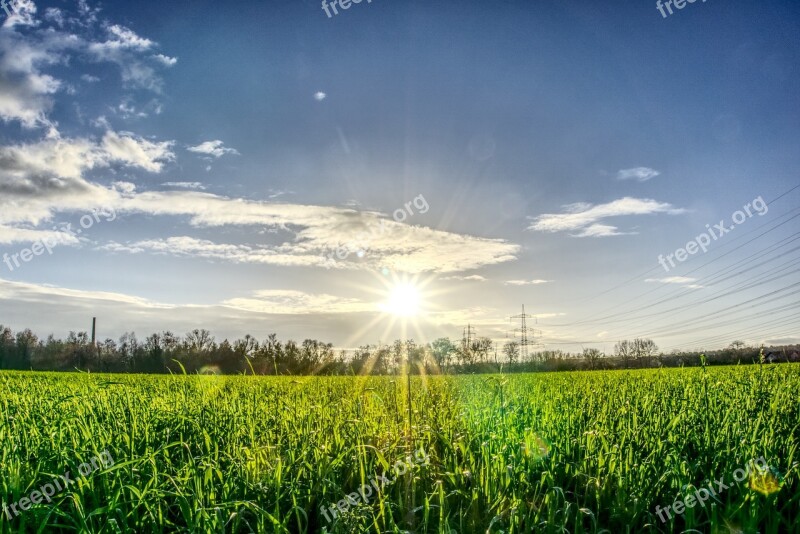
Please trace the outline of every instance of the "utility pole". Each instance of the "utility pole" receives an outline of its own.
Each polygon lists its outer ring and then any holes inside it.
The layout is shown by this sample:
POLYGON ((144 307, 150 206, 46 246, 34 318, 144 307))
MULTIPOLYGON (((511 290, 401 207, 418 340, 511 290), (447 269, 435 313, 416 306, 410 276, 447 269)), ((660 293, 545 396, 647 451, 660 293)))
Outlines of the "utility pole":
MULTIPOLYGON (((91 342, 91 346, 89 350, 89 358, 96 358, 97 353, 96 336, 96 317, 92 317, 92 321, 91 342)), ((78 362, 78 368, 82 369, 85 363, 82 349, 79 353, 78 362)))
POLYGON ((535 329, 529 329, 527 325, 527 319, 534 319, 535 322, 537 317, 525 313, 524 304, 522 304, 522 314, 509 317, 511 320, 518 319, 520 320, 520 328, 514 330, 515 335, 518 331, 520 335, 520 360, 526 362, 529 360, 529 354, 528 347, 538 347, 543 346, 536 341, 537 335, 541 337, 541 332, 535 329))

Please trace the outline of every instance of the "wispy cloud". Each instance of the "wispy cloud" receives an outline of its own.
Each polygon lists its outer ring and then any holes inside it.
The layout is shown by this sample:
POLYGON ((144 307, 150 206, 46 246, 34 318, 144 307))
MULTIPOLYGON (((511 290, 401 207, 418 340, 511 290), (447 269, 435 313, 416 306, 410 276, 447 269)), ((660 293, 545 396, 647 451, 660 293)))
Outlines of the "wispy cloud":
MULTIPOLYGON (((323 293, 315 293, 289 289, 264 289, 211 304, 172 304, 154 301, 122 293, 68 289, 56 286, 9 281, 0 278, 0 298, 12 309, 18 310, 14 317, 20 328, 32 325, 35 317, 49 316, 46 329, 64 336, 74 325, 74 317, 101 316, 100 331, 102 336, 120 335, 124 332, 152 332, 162 330, 167 323, 176 332, 187 331, 202 325, 214 325, 213 335, 237 336, 263 331, 264 317, 268 313, 270 327, 289 336, 307 336, 307 326, 298 327, 300 316, 319 315, 333 321, 320 323, 318 334, 322 340, 334 336, 344 325, 355 330, 364 323, 362 314, 378 311, 381 303, 323 293)), ((498 321, 498 310, 482 307, 426 312, 424 323, 444 328, 454 328, 468 322, 476 326, 497 327, 498 331, 508 326, 505 321, 498 321)), ((562 314, 538 314, 539 318, 562 314)))
POLYGON ((205 190, 206 186, 200 182, 165 182, 160 185, 167 187, 170 187, 184 189, 205 190))
POLYGON ((599 223, 607 218, 635 215, 648 215, 662 213, 673 215, 684 213, 683 209, 673 207, 671 204, 654 200, 625 197, 605 204, 594 205, 586 203, 580 203, 564 206, 565 213, 555 214, 544 214, 534 218, 534 222, 527 228, 529 230, 553 233, 558 232, 572 232, 573 237, 604 237, 624 234, 615 226, 599 223))
POLYGON ((660 175, 661 173, 654 169, 646 167, 638 167, 634 168, 619 170, 617 174, 617 180, 634 180, 640 182, 645 182, 660 175))
POLYGON ((148 192, 126 196, 114 205, 117 213, 138 212, 154 215, 190 215, 194 226, 271 226, 290 240, 274 246, 218 243, 189 236, 180 236, 123 243, 112 242, 101 247, 107 251, 134 253, 155 253, 241 263, 257 263, 286 266, 322 266, 339 269, 376 269, 387 267, 395 271, 411 273, 431 272, 448 273, 472 270, 482 266, 515 260, 520 246, 498 239, 489 239, 407 225, 383 218, 374 212, 360 212, 345 208, 290 204, 275 204, 229 199, 203 193, 177 192, 148 192), (343 243, 363 243, 368 252, 362 259, 355 256, 353 260, 330 262, 323 253, 341 247, 343 243))
POLYGON ((655 279, 651 278, 645 279, 645 282, 650 283, 675 284, 684 285, 689 288, 702 288, 703 285, 691 284, 697 280, 695 278, 678 276, 674 276, 670 277, 658 278, 655 279))
POLYGON ((235 263, 257 263, 284 266, 325 266, 325 258, 320 254, 284 253, 275 248, 249 245, 216 243, 209 240, 199 239, 187 236, 180 236, 147 240, 143 240, 125 244, 112 242, 102 245, 98 249, 112 252, 137 254, 145 253, 214 260, 235 263))
POLYGON ((518 286, 533 285, 538 285, 548 283, 552 281, 537 279, 532 280, 510 280, 503 283, 506 285, 518 286))
POLYGON ((47 230, 37 230, 25 228, 10 227, 0 224, 0 244, 22 243, 38 241, 47 241, 60 244, 77 245, 80 241, 75 237, 69 233, 47 230))
MULTIPOLYGON (((143 88, 158 93, 162 90, 163 82, 154 69, 149 63, 153 62, 144 55, 154 49, 158 44, 148 39, 140 36, 128 28, 117 24, 113 24, 107 27, 107 40, 100 42, 86 42, 85 49, 91 58, 97 61, 115 63, 120 69, 122 79, 125 84, 137 88, 143 88)), ((166 64, 156 56, 150 56, 154 57, 159 66, 166 66, 166 64)))
MULTIPOLYGON (((44 19, 36 19, 37 8, 33 2, 18 3, 18 10, 2 23, 0 34, 0 49, 10 52, 0 55, 0 119, 6 122, 17 121, 26 129, 45 128, 51 137, 58 136, 57 125, 47 117, 53 107, 55 95, 62 91, 71 91, 73 87, 45 70, 50 67, 69 64, 72 69, 79 69, 82 63, 112 63, 120 68, 122 81, 125 85, 160 92, 162 81, 148 56, 158 44, 120 25, 104 23, 105 40, 96 41, 89 37, 97 23, 97 12, 89 8, 83 2, 79 4, 80 17, 65 19, 62 10, 45 10, 44 19), (19 28, 38 26, 37 31, 22 32, 19 28), (62 29, 66 25, 83 31, 67 31, 62 29)), ((85 74, 84 81, 97 81, 96 76, 85 74)), ((158 67, 164 68, 164 61, 157 61, 158 67)))
POLYGON ((223 301, 224 305, 258 313, 303 315, 315 314, 374 312, 377 308, 377 304, 362 301, 357 299, 339 297, 327 294, 314 294, 291 290, 261 290, 255 292, 253 296, 248 298, 236 298, 223 301))
POLYGON ((227 154, 236 155, 241 155, 238 151, 232 148, 225 148, 223 141, 217 140, 213 141, 207 141, 195 146, 186 148, 191 152, 212 156, 215 158, 219 158, 227 154))
POLYGON ((163 54, 157 54, 151 57, 155 60, 168 67, 174 66, 178 60, 177 58, 167 56, 163 54))
POLYGON ((488 279, 480 275, 458 276, 449 276, 441 278, 443 280, 471 281, 480 282, 484 282, 488 280, 488 279))
POLYGON ((693 282, 697 279, 689 277, 673 276, 674 277, 656 278, 658 279, 649 278, 644 281, 647 282, 655 282, 667 284, 681 284, 693 282))
POLYGON ((59 298, 71 299, 87 303, 91 301, 100 302, 102 301, 153 308, 168 309, 172 306, 120 293, 96 291, 77 290, 54 286, 10 281, 0 278, 0 296, 11 299, 28 302, 37 302, 45 304, 59 298))

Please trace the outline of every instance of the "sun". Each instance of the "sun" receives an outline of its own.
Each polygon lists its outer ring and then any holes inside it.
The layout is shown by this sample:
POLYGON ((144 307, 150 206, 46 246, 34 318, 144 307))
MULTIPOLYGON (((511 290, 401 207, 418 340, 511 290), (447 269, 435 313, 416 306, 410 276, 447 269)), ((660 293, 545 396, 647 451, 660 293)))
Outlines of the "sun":
POLYGON ((357 343, 365 335, 375 336, 375 330, 381 325, 384 330, 376 336, 380 340, 399 335, 399 339, 408 339, 412 337, 423 339, 422 325, 432 326, 438 328, 437 316, 445 311, 442 305, 442 298, 447 292, 430 288, 438 278, 432 274, 424 275, 412 273, 393 272, 389 267, 370 272, 376 278, 377 284, 354 286, 373 295, 375 299, 370 304, 370 308, 376 312, 370 320, 365 321, 357 331, 353 333, 348 343, 357 343))
POLYGON ((407 282, 398 282, 390 289, 387 300, 383 307, 385 311, 396 316, 405 317, 413 317, 419 314, 420 308, 420 293, 418 289, 414 284, 407 282))

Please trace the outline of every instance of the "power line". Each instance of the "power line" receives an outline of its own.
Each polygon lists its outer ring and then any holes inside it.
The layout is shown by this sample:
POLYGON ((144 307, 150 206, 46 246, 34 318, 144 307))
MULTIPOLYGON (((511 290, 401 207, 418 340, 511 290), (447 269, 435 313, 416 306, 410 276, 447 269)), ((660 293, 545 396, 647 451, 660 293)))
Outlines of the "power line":
MULTIPOLYGON (((574 326, 607 321, 613 318, 631 314, 658 305, 670 299, 668 298, 662 298, 662 300, 652 303, 643 304, 632 309, 608 315, 595 319, 587 319, 571 323, 548 325, 551 326, 574 326)), ((773 231, 794 219, 800 216, 800 212, 789 219, 754 238, 744 243, 730 251, 684 274, 684 276, 692 273, 719 260, 723 257, 745 246, 766 234, 773 231)), ((642 297, 664 288, 657 287, 638 296, 642 297)), ((618 308, 624 304, 622 304, 609 308, 612 310, 618 308)), ((799 232, 789 237, 800 236, 799 232)), ((731 267, 727 267, 720 272, 723 272, 731 267)), ((774 245, 769 245, 768 249, 774 245)))
MULTIPOLYGON (((592 301, 599 297, 609 293, 632 282, 638 280, 654 271, 660 270, 655 266, 621 283, 585 299, 579 299, 584 303, 592 301)), ((742 234, 736 236, 724 243, 719 250, 723 249, 748 235, 769 224, 778 220, 795 211, 800 210, 800 208, 796 208, 778 217, 742 234)), ((800 187, 800 183, 784 192, 773 199, 766 203, 767 207, 773 204, 777 201, 800 187)))

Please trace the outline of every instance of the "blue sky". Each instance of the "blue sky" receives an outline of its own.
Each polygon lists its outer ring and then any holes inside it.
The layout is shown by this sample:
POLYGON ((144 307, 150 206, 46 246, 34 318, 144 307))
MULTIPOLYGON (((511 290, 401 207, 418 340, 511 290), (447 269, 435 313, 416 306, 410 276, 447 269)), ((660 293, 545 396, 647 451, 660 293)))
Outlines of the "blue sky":
POLYGON ((789 2, 695 2, 664 19, 653 2, 484 3, 372 0, 328 18, 318 2, 31 2, 0 18, 0 256, 0 324, 63 336, 99 317, 101 337, 206 327, 220 338, 277 333, 283 338, 321 338, 343 348, 408 335, 425 342, 441 336, 459 337, 466 323, 502 344, 522 303, 536 317, 547 347, 577 351, 590 345, 609 352, 617 339, 650 336, 664 349, 724 346, 737 338, 752 343, 798 342, 796 241, 799 188, 788 193, 667 273, 657 262, 757 198, 770 202, 799 183, 800 138, 799 5, 789 2), (92 209, 106 210, 79 234, 69 234, 92 209), (412 317, 398 318, 398 301, 417 309, 412 317), (51 254, 33 246, 44 239, 57 244, 51 254), (326 258, 340 245, 348 249, 345 259, 326 258))

